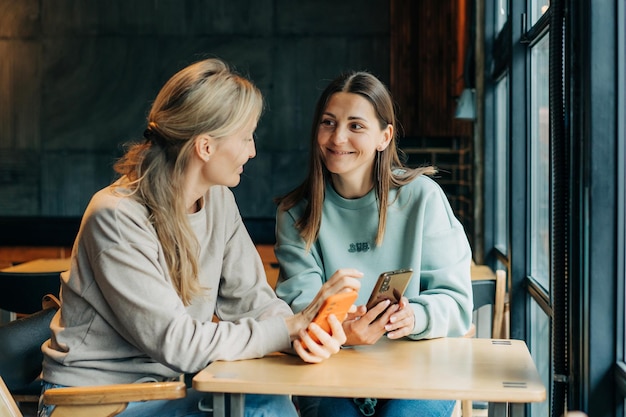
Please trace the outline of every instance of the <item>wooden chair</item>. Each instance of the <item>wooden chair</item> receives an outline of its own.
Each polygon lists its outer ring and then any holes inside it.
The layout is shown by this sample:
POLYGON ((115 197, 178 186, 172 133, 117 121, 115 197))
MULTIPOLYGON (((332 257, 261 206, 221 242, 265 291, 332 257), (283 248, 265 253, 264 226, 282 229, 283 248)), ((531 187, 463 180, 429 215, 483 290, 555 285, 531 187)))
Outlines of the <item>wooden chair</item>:
POLYGON ((156 400, 170 400, 184 398, 186 394, 185 382, 179 381, 173 382, 155 382, 131 384, 121 384, 97 386, 77 387, 57 388, 46 390, 43 396, 44 404, 56 406, 51 415, 53 417, 87 417, 114 416, 125 410, 129 402, 156 400))
MULTIPOLYGON (((510 339, 510 289, 512 285, 511 281, 511 277, 509 273, 506 280, 506 287, 504 297, 504 303, 503 314, 502 327, 500 335, 502 339, 510 339)), ((505 271, 501 272, 506 275, 505 271)))
POLYGON ((278 279, 279 269, 279 264, 274 252, 274 245, 268 244, 257 244, 256 248, 262 260, 264 267, 268 283, 274 290, 278 279))
POLYGON ((504 338, 504 319, 506 292, 506 272, 503 270, 496 270, 494 276, 477 279, 473 279, 472 283, 474 310, 475 311, 486 305, 492 305, 491 338, 497 339, 504 338))
MULTIPOLYGON (((506 279, 506 272, 503 270, 496 270, 494 274, 476 274, 472 279, 472 283, 474 311, 476 311, 482 307, 488 305, 492 305, 491 337, 495 339, 508 338, 508 333, 504 334, 505 323, 504 314, 505 307, 506 279)), ((461 413, 462 417, 472 417, 473 413, 473 402, 469 400, 463 400, 461 403, 461 413)), ((472 323, 472 327, 465 337, 476 337, 476 327, 472 323)))
MULTIPOLYGON (((114 416, 125 410, 129 402, 138 401, 172 399, 184 398, 186 394, 186 385, 181 381, 173 382, 130 384, 123 384, 87 387, 58 388, 47 390, 44 395, 44 403, 57 405, 50 416, 57 417, 95 417, 114 416)), ((1 377, 0 378, 0 417, 24 417, 1 377)))
POLYGON ((11 394, 3 379, 0 376, 0 417, 22 417, 22 414, 11 394))
MULTIPOLYGON (((21 417, 22 413, 16 402, 27 400, 38 401, 40 386, 37 382, 41 370, 42 356, 40 345, 50 337, 49 325, 53 315, 59 307, 58 298, 49 295, 43 298, 41 311, 13 321, 0 327, 0 378, 2 382, 0 386, 0 417, 21 417), (5 385, 5 380, 10 382, 5 385), (32 391, 33 386, 36 390, 32 391)), ((123 411, 129 402, 153 400, 168 400, 186 397, 186 384, 182 381, 164 382, 108 385, 81 387, 55 388, 45 391, 44 403, 57 406, 52 415, 56 417, 70 416, 81 417, 114 416, 123 411)))

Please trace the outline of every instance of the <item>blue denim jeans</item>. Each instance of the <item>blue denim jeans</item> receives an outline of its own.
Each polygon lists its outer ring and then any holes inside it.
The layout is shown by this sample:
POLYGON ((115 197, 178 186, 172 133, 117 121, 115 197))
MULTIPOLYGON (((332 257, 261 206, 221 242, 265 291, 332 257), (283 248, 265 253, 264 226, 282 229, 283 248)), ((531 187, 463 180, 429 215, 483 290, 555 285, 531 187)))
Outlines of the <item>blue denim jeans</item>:
POLYGON ((295 399, 299 407, 300 413, 302 417, 361 417, 368 415, 379 417, 450 417, 455 405, 455 401, 435 400, 403 400, 399 399, 387 400, 378 400, 371 413, 364 414, 359 408, 356 402, 351 398, 313 397, 304 397, 300 396, 295 399))
MULTIPOLYGON (((159 400, 129 403, 127 409, 117 416, 121 417, 189 417, 212 416, 212 396, 208 393, 199 392, 193 389, 187 389, 187 397, 174 400, 159 400)), ((288 396, 268 395, 258 395, 246 394, 245 399, 245 417, 297 417, 297 413, 291 400, 288 396)), ((43 405, 42 396, 39 403, 38 417, 49 417, 54 407, 43 405)), ((60 387, 62 385, 43 383, 42 394, 46 389, 60 387)))

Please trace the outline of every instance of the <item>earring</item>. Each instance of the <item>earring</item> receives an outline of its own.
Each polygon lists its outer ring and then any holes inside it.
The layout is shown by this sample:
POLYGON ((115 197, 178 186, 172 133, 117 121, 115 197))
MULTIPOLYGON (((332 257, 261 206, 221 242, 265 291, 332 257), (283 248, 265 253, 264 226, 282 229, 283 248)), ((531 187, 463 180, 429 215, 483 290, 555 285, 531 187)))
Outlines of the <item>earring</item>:
POLYGON ((377 178, 379 184, 381 180, 381 173, 382 169, 381 158, 382 151, 379 150, 377 153, 377 159, 376 163, 377 167, 376 172, 377 170, 377 178))

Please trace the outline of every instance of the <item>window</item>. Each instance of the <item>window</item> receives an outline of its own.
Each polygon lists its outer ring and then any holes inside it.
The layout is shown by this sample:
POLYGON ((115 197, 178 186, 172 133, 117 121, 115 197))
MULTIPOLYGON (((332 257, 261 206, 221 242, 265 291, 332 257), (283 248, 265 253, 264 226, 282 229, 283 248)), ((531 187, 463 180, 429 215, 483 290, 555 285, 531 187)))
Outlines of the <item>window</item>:
MULTIPOLYGON (((549 1, 509 2, 502 0, 492 0, 486 17, 492 18, 493 33, 484 35, 493 40, 491 63, 492 78, 485 84, 492 114, 487 114, 486 145, 492 147, 485 152, 492 158, 486 161, 494 175, 493 186, 485 188, 493 194, 486 196, 486 213, 492 213, 485 221, 492 245, 485 252, 497 255, 489 260, 492 267, 508 269, 512 281, 511 296, 517 305, 526 304, 515 312, 511 309, 511 335, 515 338, 525 338, 549 395, 552 386, 552 353, 551 268, 551 164, 549 78, 550 29, 548 23, 549 1), (523 30, 510 19, 521 14, 530 16, 530 31, 523 30), (521 286, 527 279, 530 284, 521 286)), ((545 417, 551 414, 551 402, 549 396, 545 402, 528 405, 526 417, 545 417)))
POLYGON ((533 46, 531 52, 531 58, 530 83, 531 87, 530 102, 530 135, 529 139, 530 147, 530 212, 530 275, 548 292, 550 288, 550 220, 551 216, 550 205, 550 151, 549 118, 549 79, 548 75, 549 63, 549 33, 533 46))
POLYGON ((508 256, 508 231, 509 227, 508 214, 508 203, 509 197, 508 182, 509 174, 508 170, 509 166, 508 161, 508 143, 509 139, 508 130, 509 126, 508 119, 508 113, 509 109, 508 102, 508 76, 504 75, 498 82, 495 88, 495 104, 494 108, 495 112, 494 159, 495 168, 494 213, 494 245, 503 255, 508 256))
POLYGON ((548 10, 550 4, 550 0, 531 0, 531 13, 532 19, 531 24, 535 24, 548 10))
MULTIPOLYGON (((617 384, 620 394, 624 399, 622 405, 622 415, 626 417, 626 142, 626 31, 623 25, 619 25, 617 30, 618 34, 617 39, 618 50, 617 65, 617 108, 618 112, 617 123, 617 136, 618 164, 617 168, 618 200, 618 223, 619 227, 618 236, 618 264, 617 268, 618 274, 621 278, 618 287, 621 296, 618 302, 618 316, 616 320, 618 324, 618 340, 621 340, 621 351, 618 355, 618 361, 616 369, 617 384)), ((626 18, 626 6, 620 1, 617 8, 618 20, 626 18)))
MULTIPOLYGON (((532 323, 530 340, 528 344, 531 351, 533 359, 543 382, 547 390, 547 398, 550 398, 551 376, 551 323, 549 318, 537 303, 531 299, 530 314, 530 323, 532 323)), ((531 403, 531 416, 550 416, 549 400, 541 403, 531 403)))
POLYGON ((494 5, 495 25, 495 32, 497 33, 502 29, 508 18, 508 0, 496 0, 494 5))
POLYGON ((511 337, 526 340, 549 395, 544 403, 533 403, 512 417, 532 417, 561 416, 563 408, 584 410, 589 416, 625 417, 626 379, 626 28, 619 23, 626 20, 626 4, 622 1, 597 2, 570 0, 530 0, 525 2, 489 0, 485 3, 485 35, 487 50, 486 66, 493 72, 485 81, 485 141, 486 169, 496 177, 492 187, 485 187, 485 218, 485 252, 498 255, 487 260, 492 267, 508 266, 512 280, 511 337), (509 179, 500 183, 505 171, 509 179))
MULTIPOLYGON (((537 299, 531 297, 529 313, 529 327, 528 332, 531 354, 549 393, 551 385, 551 321, 549 307, 550 292, 551 220, 551 200, 550 187, 551 179, 550 164, 549 87, 549 32, 532 44, 530 51, 530 70, 529 74, 530 94, 528 141, 530 145, 528 164, 529 187, 528 194, 530 223, 529 234, 529 266, 531 281, 539 285, 535 292, 544 300, 543 305, 538 304, 537 299)), ((531 416, 550 416, 550 401, 541 403, 531 404, 531 416)))

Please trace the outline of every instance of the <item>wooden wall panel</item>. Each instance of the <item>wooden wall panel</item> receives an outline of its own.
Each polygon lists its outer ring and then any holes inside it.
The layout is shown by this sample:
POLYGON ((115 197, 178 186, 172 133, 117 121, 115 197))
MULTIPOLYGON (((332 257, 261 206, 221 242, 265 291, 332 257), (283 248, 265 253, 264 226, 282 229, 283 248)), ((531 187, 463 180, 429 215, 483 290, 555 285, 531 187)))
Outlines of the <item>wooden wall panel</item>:
POLYGON ((391 52, 391 90, 399 106, 399 118, 404 130, 404 135, 410 137, 448 137, 471 136, 472 126, 471 122, 454 119, 459 89, 458 85, 462 75, 457 71, 461 67, 457 35, 458 15, 459 8, 456 0, 422 0, 418 1, 406 0, 391 0, 391 52))
POLYGON ((399 107, 398 117, 404 129, 400 134, 399 146, 407 152, 409 164, 414 166, 433 165, 438 167, 437 181, 443 187, 454 211, 464 226, 471 244, 474 231, 474 197, 473 122, 454 118, 458 97, 464 87, 463 83, 466 52, 469 40, 469 28, 467 0, 419 0, 391 0, 390 13, 391 46, 390 87, 399 107))
MULTIPOLYGON (((28 38, 34 38, 39 36, 40 31, 40 26, 39 22, 40 16, 40 11, 39 0, 0 0, 0 38, 13 38, 17 37, 28 38)), ((0 55, 1 56, 6 57, 6 55, 0 55)))

